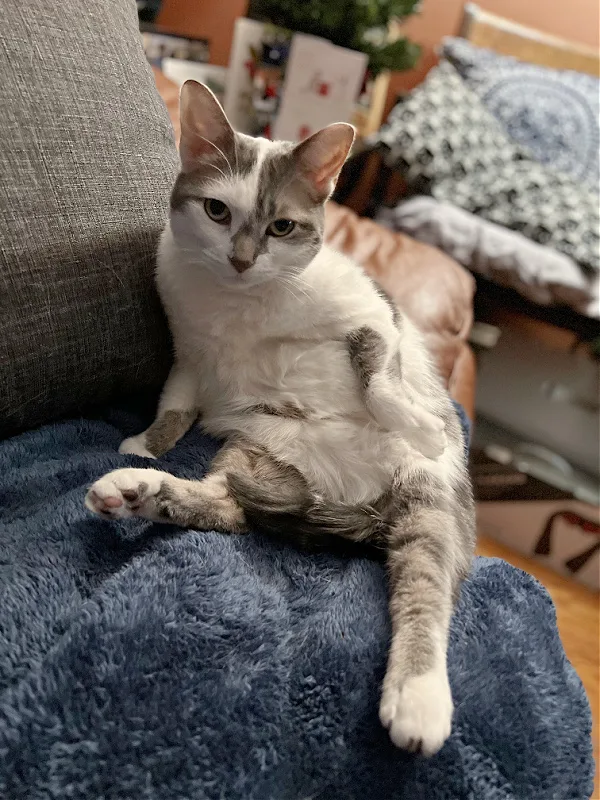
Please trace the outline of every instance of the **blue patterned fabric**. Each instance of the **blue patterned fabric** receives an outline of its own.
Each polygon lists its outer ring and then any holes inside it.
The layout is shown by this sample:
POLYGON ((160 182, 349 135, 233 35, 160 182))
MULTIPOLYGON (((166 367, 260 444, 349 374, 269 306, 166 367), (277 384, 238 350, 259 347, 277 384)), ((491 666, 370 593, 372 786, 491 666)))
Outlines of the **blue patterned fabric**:
MULTIPOLYGON (((499 560, 477 559, 452 621, 448 669, 456 706, 452 735, 440 753, 430 760, 400 752, 390 742, 377 717, 379 687, 384 672, 389 629, 385 575, 381 564, 370 558, 306 553, 256 534, 237 536, 181 530, 137 520, 115 523, 92 516, 82 505, 87 485, 106 471, 126 464, 147 465, 147 460, 116 453, 121 438, 142 430, 149 418, 122 408, 90 418, 52 424, 0 443, 0 797, 7 800, 307 800, 551 800, 587 800, 592 790, 591 719, 585 693, 561 646, 551 600, 535 579, 499 560)), ((218 447, 195 428, 156 465, 181 476, 200 477, 218 447)))
POLYGON ((512 138, 528 149, 535 159, 575 178, 598 193, 600 177, 600 83, 596 77, 572 71, 551 69, 522 62, 512 57, 498 55, 491 50, 480 48, 461 38, 445 38, 441 54, 450 61, 471 89, 475 92, 512 138))
POLYGON ((386 123, 370 140, 383 150, 385 163, 403 176, 408 194, 430 194, 439 201, 452 204, 496 224, 515 230, 539 244, 547 245, 570 257, 590 276, 600 270, 600 211, 597 196, 585 186, 569 176, 531 158, 523 147, 512 140, 448 60, 443 59, 411 93, 393 108, 386 123))

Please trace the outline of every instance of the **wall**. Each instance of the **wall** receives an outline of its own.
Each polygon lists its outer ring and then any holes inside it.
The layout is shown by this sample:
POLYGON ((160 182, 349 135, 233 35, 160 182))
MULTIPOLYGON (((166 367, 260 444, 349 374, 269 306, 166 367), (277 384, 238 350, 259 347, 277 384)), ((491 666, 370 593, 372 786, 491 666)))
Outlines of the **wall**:
POLYGON ((248 0, 163 0, 161 11, 157 20, 158 24, 176 33, 193 37, 207 38, 210 42, 211 63, 227 67, 233 31, 234 22, 237 17, 245 15, 248 5, 248 0))

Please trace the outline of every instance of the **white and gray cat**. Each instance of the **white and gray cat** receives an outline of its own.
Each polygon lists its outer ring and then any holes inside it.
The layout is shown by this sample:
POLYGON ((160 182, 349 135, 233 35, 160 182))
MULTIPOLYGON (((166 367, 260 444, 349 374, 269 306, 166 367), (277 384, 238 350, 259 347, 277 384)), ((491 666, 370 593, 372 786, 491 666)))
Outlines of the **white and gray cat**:
POLYGON ((459 420, 416 329, 353 261, 323 245, 324 206, 353 142, 352 126, 334 123, 297 145, 235 134, 214 96, 201 84, 186 82, 181 95, 181 170, 171 196, 171 212, 158 252, 157 283, 174 337, 176 360, 161 396, 156 420, 144 433, 123 442, 119 451, 154 458, 171 449, 200 416, 203 430, 226 441, 203 480, 184 480, 154 469, 123 468, 105 475, 88 490, 86 506, 106 518, 138 517, 185 526, 239 533, 254 527, 276 534, 293 532, 310 539, 332 534, 357 542, 371 542, 385 549, 389 576, 392 637, 379 717, 397 746, 426 754, 436 753, 451 732, 452 702, 446 663, 449 621, 461 582, 469 570, 474 544, 474 512, 459 420))

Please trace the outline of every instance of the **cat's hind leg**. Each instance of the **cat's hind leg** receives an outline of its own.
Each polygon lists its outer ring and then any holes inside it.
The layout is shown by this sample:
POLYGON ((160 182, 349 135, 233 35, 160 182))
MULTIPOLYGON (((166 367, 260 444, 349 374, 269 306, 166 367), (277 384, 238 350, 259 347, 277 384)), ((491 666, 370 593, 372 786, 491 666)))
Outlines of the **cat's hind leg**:
POLYGON ((86 496, 85 505, 92 511, 105 518, 121 519, 135 517, 187 527, 219 530, 225 532, 239 533, 245 531, 245 520, 243 511, 230 494, 227 479, 227 472, 234 471, 242 474, 251 470, 251 460, 246 450, 234 443, 225 445, 215 458, 207 475, 200 480, 187 480, 178 478, 166 472, 153 469, 122 468, 106 474, 91 486, 86 496))
POLYGON ((472 536, 469 530, 461 530, 460 526, 472 527, 472 509, 466 507, 463 519, 453 506, 454 502, 446 490, 425 475, 418 475, 404 483, 404 497, 398 495, 407 508, 391 526, 388 543, 388 565, 392 637, 380 705, 380 720, 397 746, 410 751, 431 755, 440 749, 451 732, 453 705, 447 670, 447 654, 449 623, 460 584, 468 570, 472 554, 472 536))

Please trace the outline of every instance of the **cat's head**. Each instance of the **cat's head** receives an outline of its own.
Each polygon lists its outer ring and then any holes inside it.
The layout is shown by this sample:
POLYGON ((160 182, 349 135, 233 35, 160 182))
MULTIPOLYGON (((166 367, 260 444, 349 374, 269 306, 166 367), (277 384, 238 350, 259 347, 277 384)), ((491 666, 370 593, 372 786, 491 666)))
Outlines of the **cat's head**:
POLYGON ((171 195, 171 228, 175 241, 193 263, 214 273, 221 282, 242 288, 263 283, 277 277, 298 274, 308 265, 322 246, 324 221, 324 206, 353 142, 354 129, 344 122, 330 125, 298 145, 251 137, 234 132, 217 100, 207 87, 193 81, 187 81, 182 88, 180 104, 181 132, 181 170, 171 195))

